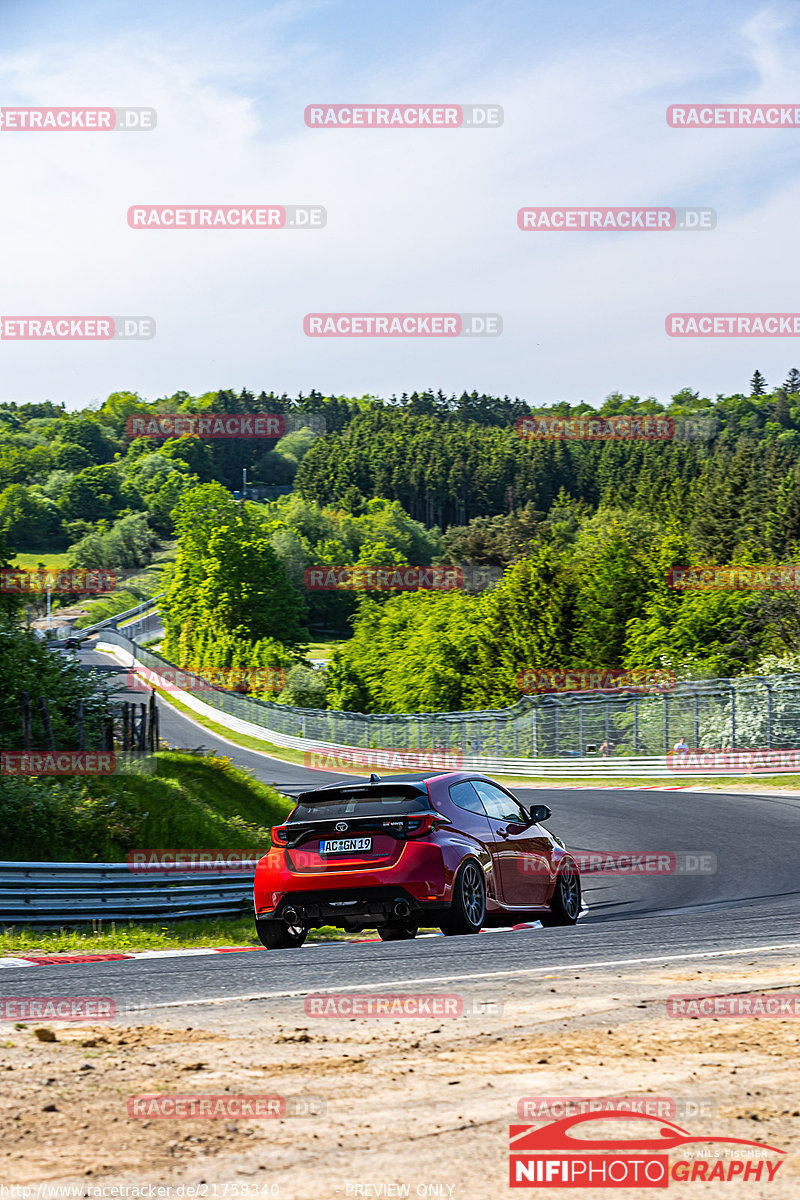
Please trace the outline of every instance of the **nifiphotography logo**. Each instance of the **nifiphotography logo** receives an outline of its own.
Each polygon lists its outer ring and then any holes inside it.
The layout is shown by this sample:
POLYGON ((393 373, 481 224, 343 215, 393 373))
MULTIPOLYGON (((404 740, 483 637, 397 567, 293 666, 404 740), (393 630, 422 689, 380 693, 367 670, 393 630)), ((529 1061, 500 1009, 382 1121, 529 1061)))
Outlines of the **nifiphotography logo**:
POLYGON ((510 1125, 510 1186, 544 1188, 668 1187, 671 1183, 720 1181, 773 1182, 786 1151, 749 1140, 723 1136, 696 1136, 668 1120, 623 1110, 610 1110, 601 1114, 580 1113, 562 1118, 542 1127, 527 1125, 510 1125))

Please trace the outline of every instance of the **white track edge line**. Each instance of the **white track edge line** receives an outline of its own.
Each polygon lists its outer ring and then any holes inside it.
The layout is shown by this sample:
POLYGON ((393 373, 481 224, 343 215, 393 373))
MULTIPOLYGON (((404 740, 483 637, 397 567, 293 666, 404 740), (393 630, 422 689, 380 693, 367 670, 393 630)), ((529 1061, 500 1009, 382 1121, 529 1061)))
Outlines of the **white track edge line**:
MULTIPOLYGON (((501 978, 630 965, 644 965, 665 962, 721 958, 792 949, 800 949, 800 941, 730 950, 680 953, 643 958, 605 960, 567 964, 553 964, 541 967, 478 973, 458 976, 457 981, 501 978)), ((308 988, 284 991, 236 995, 223 997, 161 1002, 150 1005, 126 1006, 126 1012, 205 1005, 216 1005, 261 1000, 298 997, 313 994, 308 988)), ((446 982, 441 976, 424 976, 362 984, 358 988, 335 986, 328 989, 325 994, 336 994, 354 990, 369 991, 388 986, 407 986, 411 984, 438 983, 446 982)))

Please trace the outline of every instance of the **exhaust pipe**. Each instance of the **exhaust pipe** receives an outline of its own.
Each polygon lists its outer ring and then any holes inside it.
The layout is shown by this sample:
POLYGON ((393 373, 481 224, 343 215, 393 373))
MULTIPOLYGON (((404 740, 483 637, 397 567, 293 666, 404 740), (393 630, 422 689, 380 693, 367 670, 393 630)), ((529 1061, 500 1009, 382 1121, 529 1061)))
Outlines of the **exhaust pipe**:
POLYGON ((411 911, 409 903, 403 899, 398 899, 394 902, 393 909, 393 915, 399 919, 405 919, 410 915, 411 911))
POLYGON ((286 924, 290 926, 301 924, 301 920, 300 915, 294 907, 290 906, 284 909, 283 918, 286 924))

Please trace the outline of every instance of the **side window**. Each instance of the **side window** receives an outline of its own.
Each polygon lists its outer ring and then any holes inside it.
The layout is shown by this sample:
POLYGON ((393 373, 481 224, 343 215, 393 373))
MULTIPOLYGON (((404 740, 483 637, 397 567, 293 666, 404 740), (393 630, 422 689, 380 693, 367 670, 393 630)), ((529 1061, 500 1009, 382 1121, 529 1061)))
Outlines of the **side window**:
POLYGON ((509 821, 521 824, 529 823, 520 805, 511 797, 494 785, 476 779, 473 784, 483 802, 487 814, 491 819, 509 821))
POLYGON ((459 808, 484 816, 486 815, 481 799, 472 783, 468 781, 463 781, 450 786, 449 793, 452 800, 459 808))

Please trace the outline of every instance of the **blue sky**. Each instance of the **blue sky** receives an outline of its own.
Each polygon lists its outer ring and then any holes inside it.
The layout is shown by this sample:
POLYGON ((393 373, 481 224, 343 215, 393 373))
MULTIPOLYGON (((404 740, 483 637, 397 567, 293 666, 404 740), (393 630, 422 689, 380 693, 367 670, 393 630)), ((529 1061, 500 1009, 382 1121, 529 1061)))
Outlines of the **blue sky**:
POLYGON ((387 4, 386 0, 119 4, 0 0, 0 100, 3 105, 131 105, 157 108, 158 130, 141 134, 0 134, 2 314, 148 314, 158 325, 154 340, 124 344, 0 343, 1 400, 65 400, 71 408, 127 388, 152 398, 181 389, 196 393, 222 387, 385 395, 427 387, 518 395, 538 404, 561 399, 599 403, 610 390, 665 398, 685 385, 709 395, 743 389, 756 366, 776 385, 800 359, 796 339, 671 339, 663 329, 669 311, 800 311, 796 286, 799 130, 669 130, 664 109, 677 102, 800 102, 795 66, 800 48, 800 13, 796 5, 732 3, 701 6, 528 2, 387 4), (719 214, 716 231, 696 234, 520 233, 516 212, 525 205, 627 205, 711 205, 719 214), (505 122, 498 130, 309 130, 302 121, 307 103, 358 102, 491 102, 504 106, 505 122), (311 311, 500 312, 505 332, 494 339, 309 339, 302 333, 302 316, 311 311), (130 230, 124 217, 130 204, 254 204, 324 204, 329 224, 319 232, 130 230))

